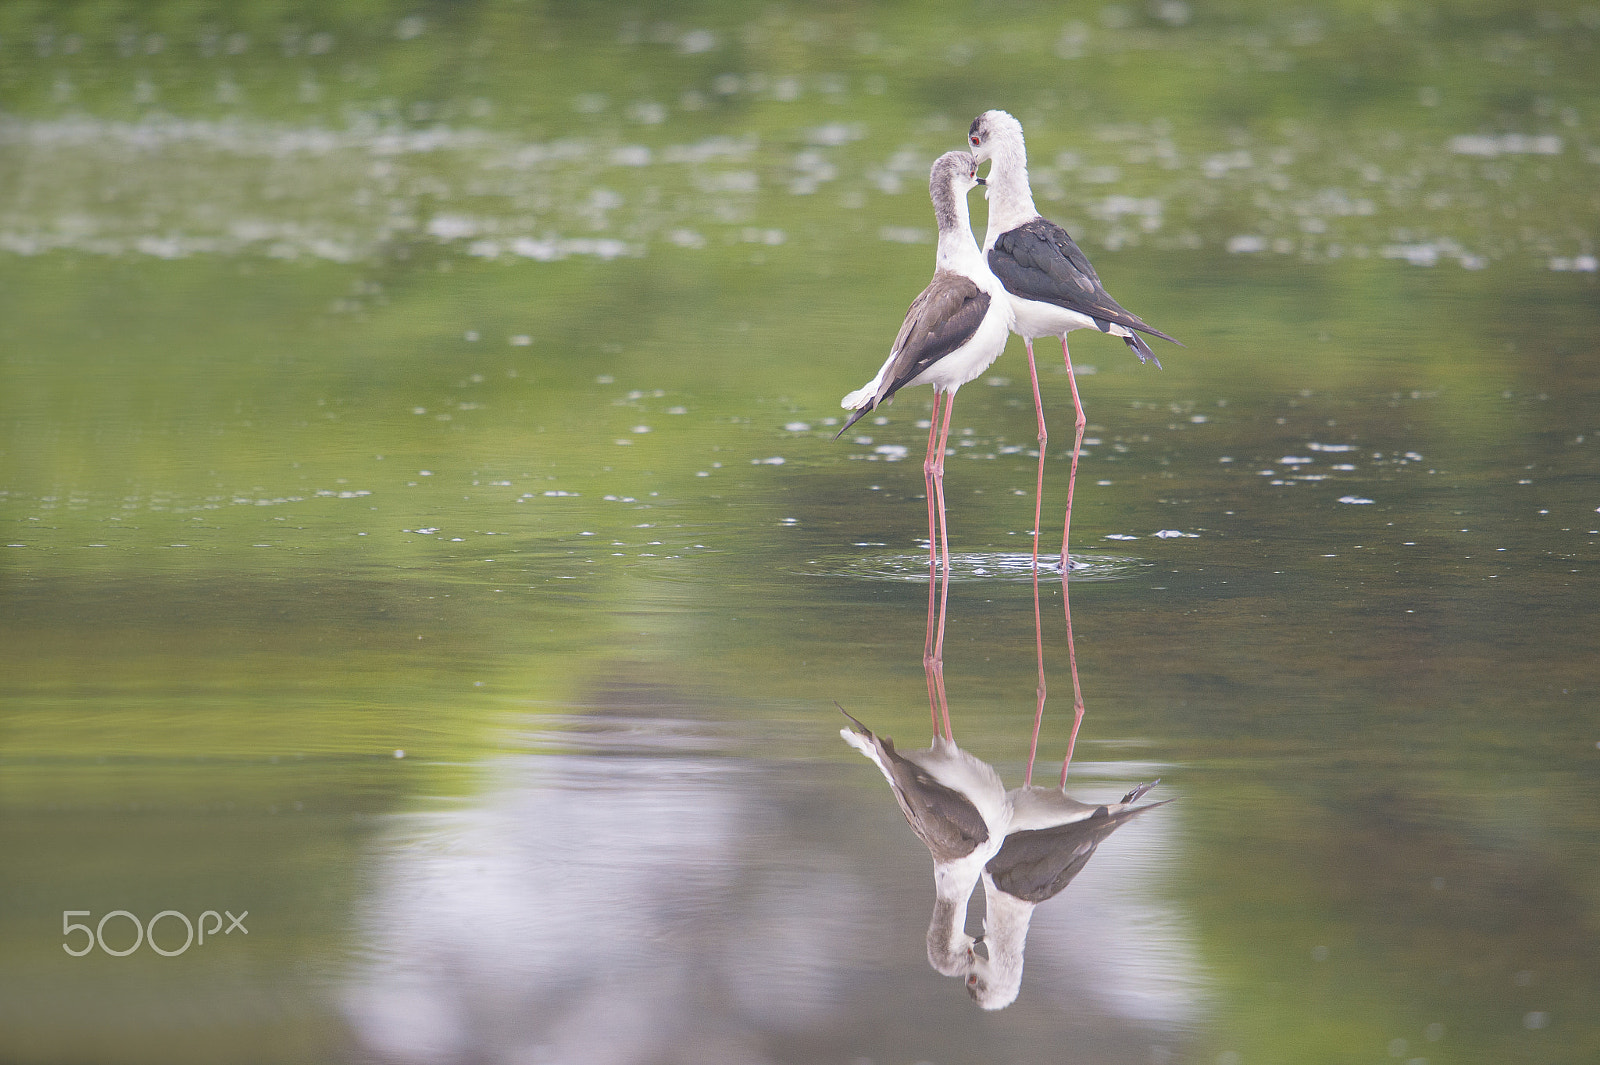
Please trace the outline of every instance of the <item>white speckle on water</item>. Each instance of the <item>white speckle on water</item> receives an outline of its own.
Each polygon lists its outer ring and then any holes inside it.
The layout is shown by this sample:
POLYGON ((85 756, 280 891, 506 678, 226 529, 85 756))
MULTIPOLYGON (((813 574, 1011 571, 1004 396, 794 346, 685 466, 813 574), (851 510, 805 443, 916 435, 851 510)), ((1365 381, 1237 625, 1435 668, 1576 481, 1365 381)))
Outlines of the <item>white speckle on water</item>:
POLYGON ((927 230, 919 227, 901 226, 884 226, 879 229, 879 239, 883 241, 906 244, 915 244, 928 243, 932 241, 932 234, 927 230))
POLYGON ((798 433, 811 431, 811 427, 808 423, 801 421, 792 421, 784 425, 785 431, 798 433))
POLYGON ((784 465, 786 460, 780 456, 771 457, 752 460, 752 464, 759 465, 784 465))
POLYGON ((875 446, 875 453, 883 455, 886 461, 898 461, 907 457, 908 449, 905 445, 891 444, 875 446))
POLYGON ((1375 503, 1373 499, 1361 497, 1353 495, 1347 495, 1339 498, 1338 502, 1345 504, 1360 505, 1371 504, 1375 503))
POLYGON ((1113 540, 1135 540, 1139 538, 1138 536, 1127 534, 1119 534, 1106 534, 1103 538, 1113 540))
POLYGON ((1515 133, 1508 133, 1500 135, 1461 135, 1452 137, 1449 143, 1450 151, 1454 154, 1491 158, 1504 154, 1560 155, 1563 148, 1562 138, 1554 134, 1530 135, 1515 133))

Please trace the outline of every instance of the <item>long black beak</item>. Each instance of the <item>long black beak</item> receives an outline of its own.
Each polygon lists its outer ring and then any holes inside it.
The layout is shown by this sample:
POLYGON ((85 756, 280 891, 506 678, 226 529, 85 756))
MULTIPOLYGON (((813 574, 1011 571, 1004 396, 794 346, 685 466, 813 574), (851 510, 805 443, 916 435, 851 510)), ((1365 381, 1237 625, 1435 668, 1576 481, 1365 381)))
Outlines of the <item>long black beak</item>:
POLYGON ((987 184, 986 179, 980 176, 975 177, 976 184, 981 186, 987 184))

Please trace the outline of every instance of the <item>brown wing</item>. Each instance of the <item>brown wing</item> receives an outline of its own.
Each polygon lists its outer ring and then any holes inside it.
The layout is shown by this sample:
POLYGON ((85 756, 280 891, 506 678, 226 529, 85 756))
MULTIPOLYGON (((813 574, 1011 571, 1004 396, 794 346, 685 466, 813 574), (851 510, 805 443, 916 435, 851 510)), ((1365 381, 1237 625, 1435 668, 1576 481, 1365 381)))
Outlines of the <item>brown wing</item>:
POLYGON ((970 854, 989 839, 989 832, 981 814, 973 803, 961 793, 938 782, 920 767, 896 753, 891 738, 883 737, 879 740, 893 777, 893 790, 901 808, 912 828, 928 847, 936 862, 954 861, 970 854))
POLYGON ((972 340, 990 307, 991 297, 966 276, 940 270, 911 305, 894 345, 895 360, 874 401, 874 407, 927 369, 972 340))
POLYGON ((936 862, 952 861, 969 855, 990 838, 988 828, 980 812, 972 802, 958 791, 940 783, 919 766, 899 754, 895 749, 891 738, 878 736, 840 707, 841 711, 877 750, 884 766, 888 766, 892 791, 904 815, 916 834, 930 850, 936 862))

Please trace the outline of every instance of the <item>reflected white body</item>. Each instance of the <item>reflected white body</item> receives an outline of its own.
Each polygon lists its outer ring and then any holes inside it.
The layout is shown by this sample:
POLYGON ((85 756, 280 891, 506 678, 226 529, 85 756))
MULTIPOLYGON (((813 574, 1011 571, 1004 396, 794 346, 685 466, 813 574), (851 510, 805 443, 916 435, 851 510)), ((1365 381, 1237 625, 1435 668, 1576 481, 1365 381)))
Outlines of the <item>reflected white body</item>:
MULTIPOLYGON (((934 874, 936 894, 935 906, 928 930, 928 952, 930 965, 943 975, 958 976, 967 972, 973 938, 965 933, 965 920, 970 899, 986 864, 1000 849, 1011 822, 1011 803, 994 768, 940 736, 935 738, 930 749, 895 752, 921 768, 938 783, 961 794, 977 809, 988 830, 988 839, 970 854, 954 861, 941 862, 935 859, 934 874)), ((844 740, 876 764, 892 788, 899 788, 889 767, 883 763, 877 747, 867 738, 846 727, 839 732, 844 740)))

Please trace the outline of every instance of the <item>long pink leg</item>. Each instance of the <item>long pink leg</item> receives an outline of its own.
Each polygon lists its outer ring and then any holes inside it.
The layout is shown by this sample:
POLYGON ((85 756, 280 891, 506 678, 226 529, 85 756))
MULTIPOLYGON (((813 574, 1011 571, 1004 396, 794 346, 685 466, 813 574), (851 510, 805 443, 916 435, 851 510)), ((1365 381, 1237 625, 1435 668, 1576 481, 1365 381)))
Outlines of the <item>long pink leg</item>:
POLYGON ((1061 557, 1064 608, 1068 630, 1069 658, 1074 690, 1074 722, 1062 771, 1062 786, 1064 786, 1076 739, 1084 713, 1084 707, 1076 663, 1075 646, 1072 632, 1068 586, 1070 570, 1069 541, 1075 480, 1086 422, 1070 357, 1065 334, 1062 338, 1063 357, 1068 372, 1075 409, 1075 437, 1071 463, 1061 557))
POLYGON ((937 603, 938 529, 936 514, 936 492, 934 479, 935 459, 942 394, 935 390, 924 469, 928 519, 929 564, 927 624, 925 636, 924 663, 929 695, 933 730, 935 737, 941 734, 940 707, 945 705, 944 718, 948 723, 948 709, 945 703, 941 660, 935 658, 935 614, 937 603))
POLYGON ((1047 691, 1046 686, 1039 591, 1039 575, 1038 558, 1045 456, 1048 438, 1031 339, 1024 338, 1036 408, 1038 436, 1038 462, 1035 499, 1035 513, 1032 531, 1032 583, 1035 624, 1037 669, 1036 711, 1024 784, 1031 784, 1031 777, 1036 757, 1047 691))
MULTIPOLYGON (((938 677, 941 700, 943 696, 942 659, 948 596, 950 561, 947 527, 947 515, 943 483, 945 455, 954 403, 954 390, 946 394, 943 421, 940 432, 932 476, 937 499, 940 547, 942 572, 937 630, 933 650, 933 656, 938 677)), ((943 707, 945 738, 954 742, 946 703, 943 707)))
POLYGON ((1070 568, 1068 549, 1075 481, 1086 424, 1086 417, 1081 403, 1065 334, 1061 339, 1065 365, 1068 372, 1075 409, 1075 438, 1071 461, 1061 560, 1064 585, 1070 568))

